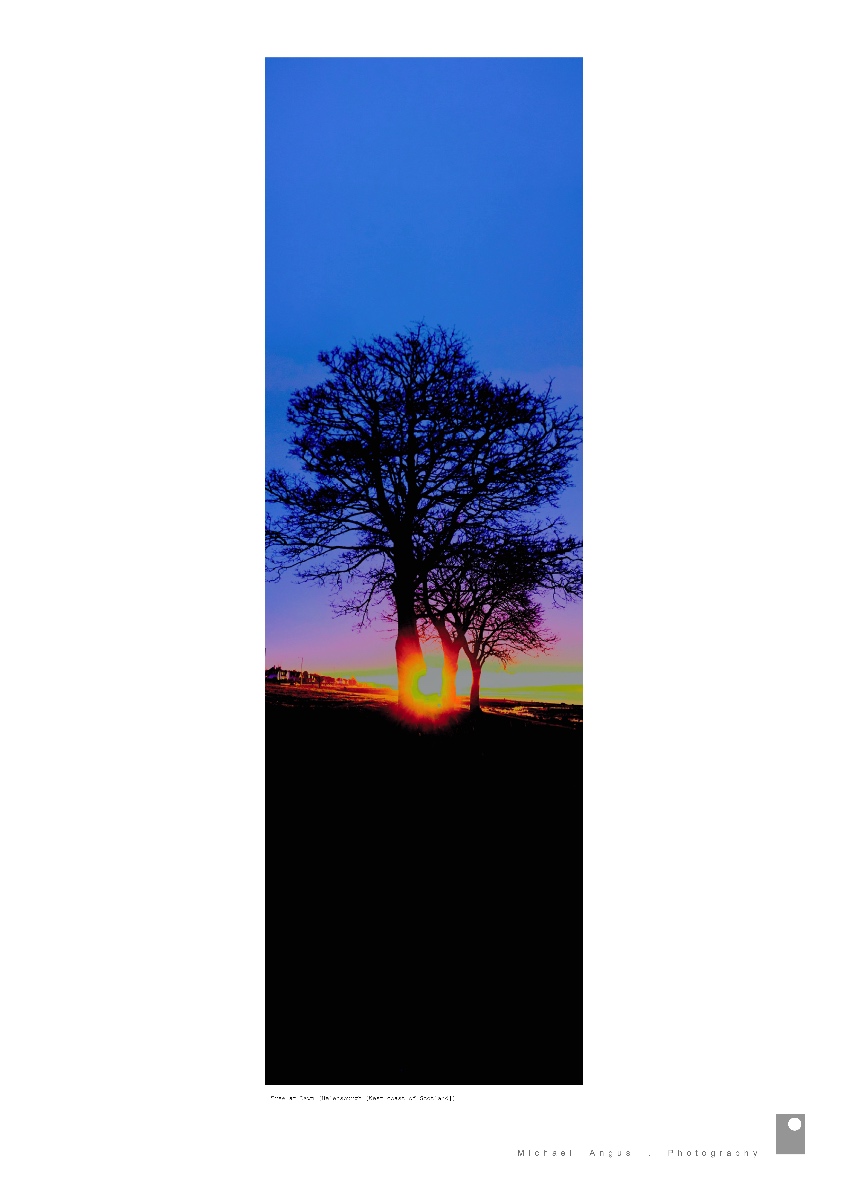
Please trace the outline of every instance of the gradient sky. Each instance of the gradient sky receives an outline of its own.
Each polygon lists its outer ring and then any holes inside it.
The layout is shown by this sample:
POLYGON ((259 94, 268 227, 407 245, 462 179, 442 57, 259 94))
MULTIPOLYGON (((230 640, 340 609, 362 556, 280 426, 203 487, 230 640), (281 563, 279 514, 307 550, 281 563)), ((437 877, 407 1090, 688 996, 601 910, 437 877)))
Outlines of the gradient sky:
MULTIPOLYGON (((316 360, 320 350, 397 332, 418 319, 455 328, 469 339, 471 356, 485 372, 543 387, 549 377, 566 405, 582 400, 582 59, 315 59, 297 58, 266 61, 266 238, 267 466, 290 470, 285 413, 292 388, 318 382, 326 374, 316 360)), ((267 585, 266 662, 328 673, 387 678, 394 675, 393 629, 378 620, 364 633, 351 632, 351 618, 333 618, 327 590, 289 578, 267 585)), ((547 625, 562 637, 548 655, 515 663, 513 684, 577 683, 582 660, 580 603, 549 611, 547 625)), ((581 477, 578 463, 574 487, 565 493, 560 509, 575 534, 581 533, 581 477)), ((435 643, 426 643, 428 675, 441 659, 435 643)))

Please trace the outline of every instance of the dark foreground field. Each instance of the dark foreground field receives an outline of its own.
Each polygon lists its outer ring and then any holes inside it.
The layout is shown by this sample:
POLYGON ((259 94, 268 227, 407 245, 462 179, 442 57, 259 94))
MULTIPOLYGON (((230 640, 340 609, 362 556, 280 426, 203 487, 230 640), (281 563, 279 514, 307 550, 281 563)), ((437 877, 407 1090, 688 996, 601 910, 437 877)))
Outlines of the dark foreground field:
POLYGON ((518 787, 522 793, 540 790, 561 800, 580 796, 581 706, 484 699, 482 713, 469 714, 467 697, 457 718, 443 723, 425 716, 419 724, 405 725, 396 718, 396 693, 389 689, 360 686, 315 687, 268 683, 266 687, 266 741, 270 786, 276 762, 289 779, 307 777, 330 788, 342 782, 355 794, 388 799, 428 794, 433 801, 456 799, 491 802, 502 798, 506 787, 518 787))
POLYGON ((298 1085, 576 1084, 582 1081, 582 845, 581 710, 576 706, 484 701, 482 714, 463 714, 447 725, 406 726, 396 719, 393 693, 385 689, 266 685, 267 1007, 267 1083, 298 1085))

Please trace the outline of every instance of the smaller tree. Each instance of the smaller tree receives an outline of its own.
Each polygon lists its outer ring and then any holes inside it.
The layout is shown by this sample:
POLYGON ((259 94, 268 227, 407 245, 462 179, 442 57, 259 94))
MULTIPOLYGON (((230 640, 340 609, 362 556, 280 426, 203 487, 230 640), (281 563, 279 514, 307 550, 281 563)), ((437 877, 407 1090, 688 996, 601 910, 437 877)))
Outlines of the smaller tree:
POLYGON ((549 647, 560 639, 542 627, 543 611, 541 605, 526 593, 517 592, 502 599, 498 605, 484 607, 461 640, 471 666, 472 678, 469 707, 472 712, 480 711, 480 683, 482 668, 486 661, 497 658, 505 668, 520 653, 530 654, 547 653, 549 647))
POLYGON ((444 656, 442 698, 443 708, 456 706, 456 677, 460 650, 464 649, 472 669, 471 710, 479 709, 480 672, 485 661, 494 657, 506 664, 518 654, 543 652, 557 639, 542 627, 543 613, 537 596, 548 593, 556 607, 582 594, 581 542, 564 534, 563 522, 557 520, 546 526, 515 525, 511 528, 466 529, 440 565, 427 574, 417 594, 417 615, 437 632, 444 656))

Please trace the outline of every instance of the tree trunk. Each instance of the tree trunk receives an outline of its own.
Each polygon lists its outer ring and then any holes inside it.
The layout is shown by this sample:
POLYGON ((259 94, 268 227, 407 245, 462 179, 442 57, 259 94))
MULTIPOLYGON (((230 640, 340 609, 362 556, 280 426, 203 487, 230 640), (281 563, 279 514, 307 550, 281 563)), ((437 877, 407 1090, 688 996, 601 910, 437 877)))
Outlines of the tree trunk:
POLYGON ((482 664, 475 665, 475 663, 471 661, 472 677, 472 681, 470 695, 470 711, 475 712, 481 711, 480 706, 480 680, 482 664))
POLYGON ((399 580, 393 591, 397 613, 398 631, 396 642, 396 658, 398 677, 398 707, 401 712, 414 713, 419 695, 418 680, 427 671, 420 644, 414 607, 414 587, 403 587, 399 580))
POLYGON ((443 654, 443 661, 441 695, 442 709, 446 712, 457 707, 456 681, 460 643, 451 641, 449 635, 442 636, 440 630, 440 637, 443 654))

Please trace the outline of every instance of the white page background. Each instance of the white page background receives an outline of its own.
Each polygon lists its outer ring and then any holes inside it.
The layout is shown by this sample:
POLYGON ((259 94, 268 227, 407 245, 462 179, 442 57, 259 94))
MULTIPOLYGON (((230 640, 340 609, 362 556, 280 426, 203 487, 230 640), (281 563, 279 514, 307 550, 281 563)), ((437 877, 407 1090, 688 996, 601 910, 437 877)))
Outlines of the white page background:
MULTIPOLYGON (((7 17, 4 41, 4 262, 5 768, 2 872, 5 958, 4 1195, 314 1197, 813 1196, 836 1195, 845 1171, 844 810, 845 80, 833 6, 528 5, 316 6, 152 4, 136 8, 34 4, 7 17), (454 1102, 340 1105, 273 1100, 263 1082, 263 780, 261 494, 263 442, 263 60, 265 55, 583 55, 585 84, 586 738, 585 801, 585 1085, 581 1088, 457 1088, 454 1102), (810 1122, 804 1157, 774 1155, 774 1113, 800 1110, 810 1122), (758 1150, 757 1159, 667 1158, 667 1150, 758 1150), (572 1150, 572 1157, 518 1159, 517 1148, 572 1150)), ((564 912, 558 953, 572 963, 582 915, 564 912)), ((581 1037, 565 1020, 550 1039, 581 1037)))

